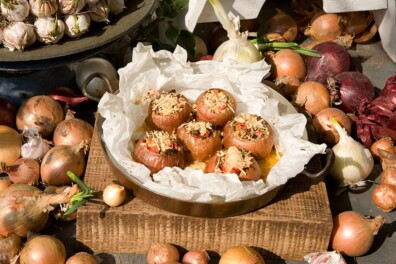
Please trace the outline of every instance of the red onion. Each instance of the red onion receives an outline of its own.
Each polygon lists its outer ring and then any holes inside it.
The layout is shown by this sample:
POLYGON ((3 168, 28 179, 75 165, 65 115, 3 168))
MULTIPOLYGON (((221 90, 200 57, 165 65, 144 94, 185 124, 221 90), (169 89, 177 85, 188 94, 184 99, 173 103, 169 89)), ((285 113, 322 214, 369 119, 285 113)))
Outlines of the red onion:
POLYGON ((348 72, 343 72, 327 79, 328 84, 328 88, 330 92, 332 103, 346 113, 353 113, 357 112, 360 104, 363 99, 372 100, 374 97, 374 88, 371 82, 368 77, 359 72, 351 71, 346 71, 348 72))
POLYGON ((0 97, 0 125, 3 125, 11 127, 15 127, 16 121, 16 108, 11 103, 11 102, 4 98, 0 97))
POLYGON ((71 106, 72 107, 74 107, 85 101, 89 100, 89 98, 82 95, 80 95, 76 94, 73 90, 68 87, 59 86, 61 87, 56 87, 54 88, 50 91, 49 96, 58 101, 64 102, 71 106))
POLYGON ((347 50, 343 47, 334 42, 323 42, 313 47, 312 49, 317 51, 322 57, 316 57, 308 56, 306 60, 307 72, 307 80, 316 81, 325 84, 328 77, 332 77, 340 73, 350 70, 351 62, 349 54, 347 50))
POLYGON ((390 97, 393 104, 396 104, 396 72, 395 74, 389 77, 386 82, 384 88, 380 91, 379 96, 390 97))

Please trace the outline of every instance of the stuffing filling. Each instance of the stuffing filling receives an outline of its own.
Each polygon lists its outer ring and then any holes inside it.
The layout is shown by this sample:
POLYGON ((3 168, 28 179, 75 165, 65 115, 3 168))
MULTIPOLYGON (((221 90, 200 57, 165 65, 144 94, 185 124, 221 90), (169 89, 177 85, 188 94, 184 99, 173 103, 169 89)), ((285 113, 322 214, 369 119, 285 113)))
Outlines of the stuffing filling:
POLYGON ((180 146, 177 142, 176 135, 174 134, 170 135, 170 134, 164 131, 148 131, 150 132, 146 132, 144 144, 149 150, 155 153, 161 153, 170 154, 181 150, 180 146))
POLYGON ((214 172, 219 173, 234 173, 238 175, 246 175, 247 171, 253 163, 253 158, 250 152, 240 149, 236 147, 231 147, 227 149, 217 152, 217 161, 214 172))
POLYGON ((255 141, 260 140, 269 136, 269 124, 265 120, 260 117, 256 115, 243 113, 235 117, 231 122, 231 126, 233 129, 233 134, 237 137, 244 140, 255 141))
POLYGON ((213 128, 212 124, 208 122, 198 121, 192 121, 181 125, 184 126, 189 134, 196 138, 203 139, 209 138, 214 132, 215 131, 213 128))
POLYGON ((220 90, 216 89, 211 89, 206 92, 203 96, 203 103, 205 107, 209 109, 212 113, 220 113, 225 112, 228 108, 232 111, 234 111, 232 107, 231 108, 232 102, 233 104, 232 99, 227 96, 227 94, 220 90))
POLYGON ((154 98, 152 105, 152 109, 153 113, 161 115, 169 115, 182 111, 182 110, 188 102, 183 96, 174 92, 163 92, 159 94, 159 95, 155 100, 154 98))

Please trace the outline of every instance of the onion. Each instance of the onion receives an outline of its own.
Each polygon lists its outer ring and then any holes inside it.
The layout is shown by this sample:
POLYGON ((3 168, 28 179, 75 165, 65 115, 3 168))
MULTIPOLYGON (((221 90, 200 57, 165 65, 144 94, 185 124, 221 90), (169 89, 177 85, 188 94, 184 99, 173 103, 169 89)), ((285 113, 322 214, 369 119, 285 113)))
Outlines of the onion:
POLYGON ((182 259, 182 264, 208 264, 208 263, 210 259, 208 253, 204 250, 197 250, 195 251, 189 251, 186 253, 184 255, 182 259))
POLYGON ((394 141, 389 137, 385 137, 376 141, 371 145, 370 150, 373 156, 374 157, 380 160, 383 171, 384 169, 385 171, 387 167, 385 163, 386 159, 385 157, 381 157, 381 154, 380 156, 379 151, 380 149, 386 151, 390 153, 396 154, 396 146, 394 145, 394 141))
POLYGON ((0 194, 1 196, 2 191, 6 189, 12 184, 10 180, 0 179, 0 194))
POLYGON ((333 230, 331 236, 330 244, 333 250, 336 250, 343 254, 353 257, 365 254, 372 246, 375 236, 380 228, 385 222, 385 218, 382 216, 377 216, 373 219, 366 218, 358 212, 350 211, 345 211, 336 216, 333 221, 333 230))
POLYGON ((374 19, 373 13, 369 11, 362 11, 358 12, 349 12, 341 14, 345 17, 346 21, 345 30, 351 34, 356 35, 357 35, 365 31, 373 21, 374 19))
POLYGON ((107 185, 103 191, 103 200, 107 205, 115 207, 121 205, 124 201, 126 197, 126 192, 124 187, 118 184, 109 184, 111 185, 107 185))
POLYGON ((14 105, 8 100, 4 98, 0 97, 0 125, 3 125, 11 127, 15 127, 16 121, 16 109, 14 105))
POLYGON ((331 118, 335 118, 341 125, 346 131, 348 135, 351 135, 352 125, 352 120, 348 116, 348 115, 341 110, 337 108, 325 108, 317 113, 312 119, 312 123, 318 136, 318 140, 332 146, 339 142, 339 135, 331 122, 331 118))
POLYGON ((81 103, 85 101, 89 100, 89 98, 81 95, 76 94, 72 89, 68 87, 60 86, 61 87, 56 87, 51 90, 48 95, 55 100, 63 102, 72 107, 75 107, 81 103))
POLYGON ((304 32, 305 35, 310 37, 314 39, 314 40, 323 41, 335 40, 339 36, 340 36, 344 29, 346 22, 345 18, 341 15, 337 14, 326 13, 322 11, 317 13, 311 20, 310 24, 304 32))
POLYGON ((79 252, 75 254, 68 259, 65 264, 98 264, 100 263, 99 258, 91 254, 84 252, 79 252))
POLYGON ((353 42, 360 44, 366 43, 370 41, 376 35, 378 31, 378 25, 375 23, 373 23, 370 27, 360 34, 353 39, 353 42))
POLYGON ((53 134, 53 139, 54 145, 77 145, 84 140, 90 141, 92 137, 93 131, 93 127, 89 123, 84 120, 77 118, 75 118, 73 114, 69 111, 66 115, 66 119, 59 123, 55 130, 53 134))
POLYGON ((379 184, 373 191, 371 196, 374 203, 378 208, 385 212, 389 212, 393 211, 396 207, 396 185, 384 184, 379 184))
POLYGON ((256 250, 251 247, 247 246, 233 246, 235 247, 228 248, 221 256, 220 261, 219 259, 219 264, 265 264, 265 262, 263 258, 256 250))
POLYGON ((289 15, 284 12, 284 11, 277 8, 277 10, 276 8, 277 14, 271 17, 267 22, 264 28, 264 33, 279 33, 287 42, 291 42, 295 40, 297 36, 298 32, 297 24, 295 20, 289 15))
POLYGON ((28 232, 40 232, 47 224, 49 211, 53 210, 55 205, 63 203, 68 203, 73 195, 78 192, 78 187, 76 184, 71 188, 66 189, 64 193, 50 195, 46 194, 43 194, 41 190, 33 186, 25 184, 13 184, 0 193, 0 214, 0 236, 6 236, 12 233, 22 237, 26 237, 28 232))
POLYGON ((5 264, 15 263, 14 262, 14 261, 17 256, 22 245, 22 241, 20 237, 14 234, 9 235, 11 236, 5 237, 1 237, 0 235, 0 263, 5 264))
POLYGON ((296 93, 294 101, 296 104, 304 108, 305 110, 313 115, 315 115, 320 111, 326 108, 330 107, 330 94, 326 87, 322 84, 318 82, 312 81, 306 81, 299 86, 296 93))
POLYGON ((293 76, 283 76, 275 79, 276 90, 280 92, 281 94, 287 98, 290 97, 294 96, 298 88, 301 84, 302 83, 297 77, 293 76))
POLYGON ((10 180, 14 183, 27 184, 34 185, 38 185, 39 178, 40 174, 40 164, 36 160, 27 158, 20 158, 12 164, 8 166, 4 163, 0 163, 0 173, 5 173, 9 176, 10 180))
POLYGON ((195 49, 194 60, 198 60, 202 57, 208 55, 208 50, 205 42, 199 36, 195 35, 194 34, 195 44, 195 49))
POLYGON ((332 77, 340 73, 350 70, 351 64, 351 60, 348 52, 345 48, 338 44, 334 42, 323 42, 314 46, 312 49, 317 51, 320 57, 307 56, 306 60, 307 72, 307 80, 320 82, 324 84, 326 83, 328 77, 332 77))
POLYGON ((28 240, 20 254, 20 264, 64 264, 66 260, 66 250, 64 244, 57 238, 53 236, 45 235, 37 235, 28 240))
POLYGON ((271 52, 267 52, 266 57, 267 62, 271 65, 271 78, 275 79, 284 76, 290 76, 298 78, 300 80, 304 80, 306 76, 307 71, 306 70, 306 65, 301 55, 294 51, 290 49, 283 49, 275 53, 271 52))
POLYGON ((36 127, 39 132, 44 138, 51 136, 57 124, 58 124, 63 120, 64 116, 63 110, 60 104, 55 100, 48 96, 35 96, 30 98, 24 102, 18 110, 17 115, 16 123, 18 130, 23 131, 27 127, 36 127))
POLYGON ((78 145, 73 146, 65 145, 60 145, 56 146, 47 152, 42 161, 40 170, 41 176, 42 181, 47 184, 52 185, 68 185, 73 181, 67 176, 66 172, 70 170, 78 177, 81 177, 85 169, 86 163, 85 157, 85 153, 87 148, 87 141, 83 141, 78 145))
POLYGON ((176 247, 171 244, 167 243, 154 243, 150 248, 150 249, 147 255, 147 263, 150 264, 157 264, 166 263, 170 262, 170 263, 179 261, 180 256, 178 251, 176 247))
POLYGON ((370 151, 366 147, 349 136, 344 128, 343 129, 336 119, 332 118, 331 120, 340 137, 339 142, 332 148, 335 156, 334 164, 333 165, 329 172, 332 177, 338 181, 341 186, 350 186, 352 187, 369 176, 374 166, 374 161, 370 151))
POLYGON ((328 87, 330 92, 332 103, 342 110, 347 113, 356 113, 363 99, 372 100, 374 97, 374 88, 371 82, 368 77, 359 72, 353 71, 347 71, 328 78, 328 87))
POLYGON ((19 158, 21 153, 22 140, 18 132, 12 128, 7 126, 1 125, 0 126, 0 162, 4 162, 8 165, 11 164, 19 158))

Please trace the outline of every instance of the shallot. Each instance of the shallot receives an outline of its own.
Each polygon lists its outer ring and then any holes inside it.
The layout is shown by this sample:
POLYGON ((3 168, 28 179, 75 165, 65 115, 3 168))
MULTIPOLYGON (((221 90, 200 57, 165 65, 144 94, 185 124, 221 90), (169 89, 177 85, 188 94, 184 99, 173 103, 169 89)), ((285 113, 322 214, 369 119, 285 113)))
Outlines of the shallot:
POLYGON ((374 203, 378 208, 385 212, 389 212, 393 211, 396 207, 396 185, 384 184, 379 184, 373 191, 371 196, 374 203))
POLYGON ((334 117, 331 120, 340 138, 338 143, 332 148, 334 152, 335 156, 334 164, 330 170, 330 175, 342 186, 348 186, 353 187, 360 182, 369 176, 374 166, 374 160, 369 149, 349 136, 346 131, 334 117))
POLYGON ((175 262, 179 261, 180 256, 178 251, 176 247, 174 245, 167 243, 163 243, 157 242, 159 243, 155 243, 151 246, 149 251, 147 255, 147 263, 150 264, 165 263, 174 261, 175 262))
POLYGON ((208 264, 210 259, 210 258, 208 254, 205 250, 195 250, 193 251, 189 251, 186 253, 184 255, 182 259, 182 264, 208 264))
POLYGON ((344 211, 336 216, 333 220, 333 230, 331 236, 330 245, 332 249, 351 257, 360 256, 368 252, 373 243, 375 236, 386 221, 386 220, 383 216, 379 215, 372 219, 367 218, 357 212, 351 211, 344 211))
POLYGON ((118 184, 114 184, 107 185, 103 191, 103 200, 107 205, 115 207, 121 205, 124 201, 126 197, 126 192, 125 187, 118 184))

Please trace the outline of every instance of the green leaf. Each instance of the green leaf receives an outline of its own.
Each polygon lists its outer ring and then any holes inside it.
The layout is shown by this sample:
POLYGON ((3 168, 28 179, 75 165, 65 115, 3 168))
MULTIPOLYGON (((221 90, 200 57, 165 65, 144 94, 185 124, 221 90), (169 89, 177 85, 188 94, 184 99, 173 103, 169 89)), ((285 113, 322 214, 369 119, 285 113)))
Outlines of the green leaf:
POLYGON ((172 43, 176 43, 179 37, 180 31, 180 29, 174 26, 172 22, 168 22, 167 24, 167 28, 166 29, 165 34, 168 40, 172 42, 172 43))
POLYGON ((166 1, 160 1, 158 8, 156 9, 156 13, 158 17, 163 18, 163 17, 172 18, 176 17, 178 13, 173 7, 171 3, 169 3, 166 1))
POLYGON ((195 39, 194 35, 190 32, 186 30, 181 30, 178 38, 176 43, 182 47, 188 52, 189 58, 191 61, 195 56, 195 39))
POLYGON ((80 206, 84 205, 87 201, 88 200, 83 199, 81 200, 80 200, 73 204, 71 208, 67 210, 64 214, 65 216, 70 214, 77 210, 80 206))

